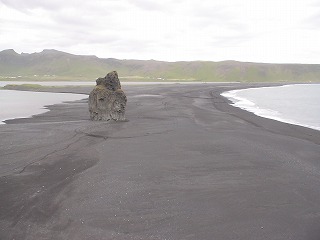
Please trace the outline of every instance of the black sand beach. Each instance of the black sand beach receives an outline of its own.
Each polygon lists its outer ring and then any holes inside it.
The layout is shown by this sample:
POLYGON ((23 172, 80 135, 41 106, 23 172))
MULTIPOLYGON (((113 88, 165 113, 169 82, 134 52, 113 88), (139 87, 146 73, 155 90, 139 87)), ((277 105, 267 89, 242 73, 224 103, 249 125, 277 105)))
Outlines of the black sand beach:
MULTIPOLYGON (((69 239, 165 240, 232 240, 258 240, 263 239, 320 240, 320 132, 259 117, 229 105, 227 100, 218 94, 223 91, 250 86, 235 84, 210 84, 188 85, 123 86, 128 98, 126 114, 128 121, 116 123, 94 122, 89 120, 87 99, 68 104, 51 106, 49 112, 26 119, 17 119, 0 126, 0 240, 15 239, 69 239)), ((89 93, 91 88, 82 87, 70 88, 54 88, 54 91, 65 92, 89 93)))

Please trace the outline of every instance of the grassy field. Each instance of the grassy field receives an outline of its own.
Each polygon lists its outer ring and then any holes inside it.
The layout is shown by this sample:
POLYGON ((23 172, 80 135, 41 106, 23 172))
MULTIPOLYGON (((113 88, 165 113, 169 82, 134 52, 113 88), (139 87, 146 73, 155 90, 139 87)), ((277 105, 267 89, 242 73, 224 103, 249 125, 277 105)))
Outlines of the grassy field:
POLYGON ((18 54, 12 50, 0 51, 0 80, 9 81, 9 80, 20 81, 93 81, 99 77, 103 77, 109 72, 115 70, 118 72, 121 81, 197 81, 220 82, 320 82, 320 64, 277 64, 255 63, 231 61, 216 62, 204 61, 182 62, 167 62, 151 60, 133 60, 103 59, 93 56, 84 56, 74 55, 54 50, 45 50, 41 53, 25 54, 18 54))

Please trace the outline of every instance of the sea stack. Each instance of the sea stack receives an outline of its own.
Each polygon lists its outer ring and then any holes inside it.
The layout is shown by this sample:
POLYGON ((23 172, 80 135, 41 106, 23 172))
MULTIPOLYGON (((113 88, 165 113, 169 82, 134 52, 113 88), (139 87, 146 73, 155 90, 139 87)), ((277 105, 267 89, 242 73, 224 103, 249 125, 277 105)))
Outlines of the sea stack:
POLYGON ((98 78, 96 81, 96 86, 91 92, 89 96, 89 105, 90 119, 96 121, 107 121, 111 120, 118 121, 125 121, 125 110, 127 99, 125 93, 122 91, 120 82, 116 71, 109 72, 104 78, 98 78))

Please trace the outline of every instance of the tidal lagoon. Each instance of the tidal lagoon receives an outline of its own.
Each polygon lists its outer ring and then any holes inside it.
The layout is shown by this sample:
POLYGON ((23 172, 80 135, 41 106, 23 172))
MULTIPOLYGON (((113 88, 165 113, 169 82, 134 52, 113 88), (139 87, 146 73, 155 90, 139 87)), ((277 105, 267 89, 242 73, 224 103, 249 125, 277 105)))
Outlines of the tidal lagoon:
POLYGON ((29 117, 33 115, 40 114, 49 110, 44 106, 62 103, 68 101, 74 101, 83 99, 88 96, 83 94, 59 93, 39 92, 20 91, 10 90, 0 90, 0 125, 5 120, 18 118, 22 118, 29 117))

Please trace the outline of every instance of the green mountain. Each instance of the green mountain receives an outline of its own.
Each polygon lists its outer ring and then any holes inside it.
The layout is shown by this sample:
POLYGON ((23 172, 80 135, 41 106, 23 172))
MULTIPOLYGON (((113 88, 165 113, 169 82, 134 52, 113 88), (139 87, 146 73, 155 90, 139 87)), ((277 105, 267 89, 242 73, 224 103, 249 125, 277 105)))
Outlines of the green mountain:
POLYGON ((109 71, 116 70, 119 74, 121 80, 134 81, 203 81, 226 82, 320 82, 320 64, 274 64, 228 61, 217 62, 203 61, 195 61, 167 62, 151 60, 121 60, 110 58, 103 59, 95 56, 89 56, 75 55, 55 50, 44 50, 40 53, 24 54, 26 53, 19 54, 12 49, 0 51, 0 80, 16 79, 27 80, 94 80, 99 77, 105 76, 109 71))

